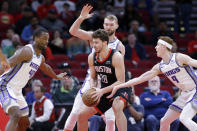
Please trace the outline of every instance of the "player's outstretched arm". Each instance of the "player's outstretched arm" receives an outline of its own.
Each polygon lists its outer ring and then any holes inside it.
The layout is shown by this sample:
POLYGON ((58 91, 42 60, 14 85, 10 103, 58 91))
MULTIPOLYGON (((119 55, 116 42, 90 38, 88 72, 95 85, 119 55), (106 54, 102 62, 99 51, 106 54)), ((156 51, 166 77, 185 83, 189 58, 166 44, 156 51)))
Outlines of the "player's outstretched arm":
POLYGON ((90 32, 80 29, 80 26, 84 20, 89 18, 93 16, 93 15, 94 14, 89 12, 91 11, 93 7, 89 5, 85 5, 82 9, 82 10, 80 15, 72 25, 73 26, 71 26, 69 31, 71 35, 75 36, 83 40, 87 40, 92 41, 92 33, 94 32, 90 32))
POLYGON ((45 64, 45 59, 43 55, 42 58, 42 62, 40 66, 40 70, 43 72, 47 75, 57 80, 67 79, 68 77, 67 78, 67 73, 66 72, 62 73, 61 73, 57 75, 56 74, 50 66, 50 64, 49 66, 46 62, 45 64))
POLYGON ((112 91, 112 93, 107 97, 110 98, 116 93, 118 89, 123 88, 124 88, 140 84, 151 79, 159 74, 161 74, 160 70, 159 69, 159 64, 156 64, 152 69, 144 73, 138 77, 132 79, 125 83, 120 84, 115 86, 112 91))
POLYGON ((196 67, 197 69, 197 60, 194 59, 187 55, 180 53, 178 53, 177 56, 177 60, 179 65, 181 66, 185 65, 189 65, 193 67, 196 67))

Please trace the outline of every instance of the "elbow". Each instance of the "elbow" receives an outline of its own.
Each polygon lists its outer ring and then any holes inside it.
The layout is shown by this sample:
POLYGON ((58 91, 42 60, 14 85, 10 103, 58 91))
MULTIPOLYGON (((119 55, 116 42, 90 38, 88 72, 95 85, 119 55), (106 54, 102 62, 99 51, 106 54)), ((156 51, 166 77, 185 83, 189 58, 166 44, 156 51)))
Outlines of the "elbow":
POLYGON ((70 34, 74 36, 75 36, 75 32, 74 29, 70 28, 69 31, 70 34))

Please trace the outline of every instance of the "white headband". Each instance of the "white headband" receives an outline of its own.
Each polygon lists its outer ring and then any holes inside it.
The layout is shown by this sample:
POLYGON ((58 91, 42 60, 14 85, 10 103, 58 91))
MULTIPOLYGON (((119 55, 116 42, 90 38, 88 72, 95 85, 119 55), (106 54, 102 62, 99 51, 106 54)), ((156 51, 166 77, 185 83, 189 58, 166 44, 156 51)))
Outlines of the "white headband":
POLYGON ((163 40, 159 39, 158 42, 162 44, 163 45, 164 45, 170 49, 172 49, 172 45, 171 45, 167 42, 163 40))

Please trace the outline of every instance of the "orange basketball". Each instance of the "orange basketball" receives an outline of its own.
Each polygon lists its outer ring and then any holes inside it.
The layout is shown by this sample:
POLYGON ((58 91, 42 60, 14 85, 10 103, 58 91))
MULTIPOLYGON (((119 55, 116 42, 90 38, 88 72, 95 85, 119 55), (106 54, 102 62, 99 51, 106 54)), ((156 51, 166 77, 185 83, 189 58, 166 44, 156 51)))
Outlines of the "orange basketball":
POLYGON ((95 96, 93 99, 91 93, 95 91, 97 89, 93 88, 92 88, 87 90, 82 94, 82 99, 84 104, 89 107, 95 106, 100 102, 98 101, 94 100, 97 98, 95 96))

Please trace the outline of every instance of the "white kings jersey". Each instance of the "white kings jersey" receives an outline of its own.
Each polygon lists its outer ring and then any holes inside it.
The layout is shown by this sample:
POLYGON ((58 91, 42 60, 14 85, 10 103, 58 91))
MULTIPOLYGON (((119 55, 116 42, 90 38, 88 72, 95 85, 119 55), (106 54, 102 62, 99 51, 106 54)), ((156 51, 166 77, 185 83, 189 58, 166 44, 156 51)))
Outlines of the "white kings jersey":
POLYGON ((169 63, 164 63, 163 60, 160 62, 160 69, 165 76, 167 76, 174 85, 179 88, 183 90, 181 91, 188 91, 193 89, 197 87, 197 75, 196 77, 195 72, 192 67, 187 65, 181 66, 180 66, 176 60, 176 57, 177 53, 173 53, 170 59, 169 63))
POLYGON ((42 55, 38 56, 36 56, 36 54, 34 50, 32 45, 31 44, 25 45, 29 47, 30 47, 33 53, 32 59, 29 61, 20 63, 16 65, 10 69, 1 76, 1 79, 5 82, 1 83, 6 86, 7 84, 7 86, 17 90, 21 90, 34 75, 37 70, 39 69, 42 59, 42 55))

